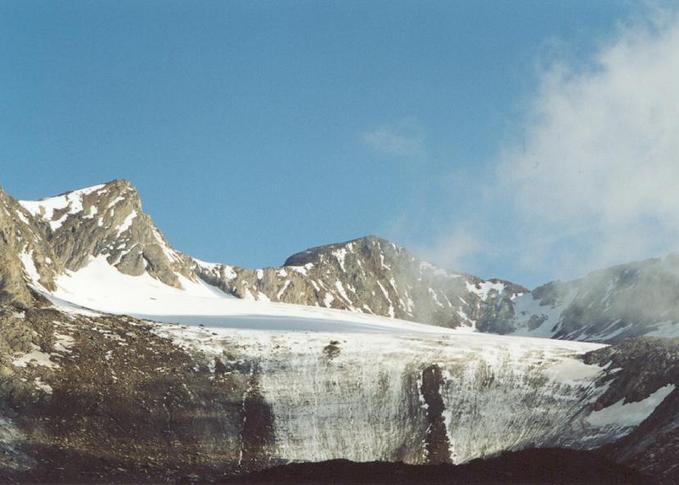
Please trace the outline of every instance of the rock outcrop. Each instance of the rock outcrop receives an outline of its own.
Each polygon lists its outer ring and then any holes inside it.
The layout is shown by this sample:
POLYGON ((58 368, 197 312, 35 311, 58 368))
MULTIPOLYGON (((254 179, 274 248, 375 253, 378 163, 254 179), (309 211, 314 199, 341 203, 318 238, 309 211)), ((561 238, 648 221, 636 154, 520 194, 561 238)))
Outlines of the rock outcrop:
POLYGON ((355 240, 310 249, 289 257, 281 268, 246 269, 227 265, 196 262, 196 271, 204 280, 238 297, 341 309, 434 324, 451 328, 460 326, 475 327, 489 327, 489 322, 513 317, 512 301, 517 295, 529 291, 521 286, 499 280, 483 280, 475 276, 447 271, 419 259, 398 245, 373 235, 355 240))
POLYGON ((45 225, 33 219, 30 214, 0 188, 0 302, 10 302, 25 306, 29 306, 37 301, 26 283, 30 280, 36 280, 46 288, 50 289, 54 288, 54 278, 63 268, 51 247, 47 242, 48 230, 45 225))
POLYGON ((609 457, 643 472, 660 478, 668 483, 677 483, 679 479, 679 468, 677 458, 679 454, 679 339, 667 339, 643 337, 626 340, 617 345, 595 351, 585 356, 585 362, 607 366, 606 376, 600 382, 608 387, 595 404, 595 409, 614 409, 631 424, 641 417, 636 413, 647 413, 647 418, 628 429, 619 430, 625 436, 603 449, 609 457))
POLYGON ((37 219, 45 222, 49 243, 67 270, 76 271, 86 265, 91 258, 102 257, 124 274, 136 276, 146 273, 171 286, 181 287, 179 276, 195 279, 189 258, 172 249, 147 214, 143 213, 140 199, 136 190, 128 181, 116 180, 108 183, 66 193, 38 201, 20 201, 21 205, 37 219))

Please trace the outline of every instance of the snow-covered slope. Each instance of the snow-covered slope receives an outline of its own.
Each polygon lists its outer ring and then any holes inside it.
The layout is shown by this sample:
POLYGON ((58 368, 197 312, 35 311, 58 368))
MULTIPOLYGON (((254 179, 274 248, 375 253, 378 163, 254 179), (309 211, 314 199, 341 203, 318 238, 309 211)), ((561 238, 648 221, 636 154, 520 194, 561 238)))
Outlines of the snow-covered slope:
POLYGON ((411 463, 463 462, 505 450, 537 446, 593 447, 610 439, 609 431, 586 420, 593 403, 605 388, 593 384, 604 372, 600 366, 583 364, 577 357, 596 346, 541 339, 526 339, 441 330, 439 334, 409 333, 348 333, 327 329, 323 332, 255 332, 244 330, 165 326, 156 330, 188 350, 204 356, 205 362, 228 369, 236 367, 250 369, 254 376, 253 387, 270 410, 272 416, 266 451, 278 461, 317 461, 340 458, 358 461, 403 461, 411 463))
POLYGON ((606 342, 617 342, 630 337, 645 336, 679 338, 679 255, 671 254, 663 258, 657 258, 616 266, 591 273, 585 277, 574 281, 549 283, 519 297, 514 302, 515 318, 508 320, 509 331, 504 333, 575 340, 606 342))
POLYGON ((438 327, 344 311, 306 306, 239 299, 201 281, 193 281, 180 277, 181 289, 169 286, 147 274, 136 276, 125 275, 112 266, 102 257, 90 259, 87 265, 78 271, 65 273, 56 279, 56 290, 50 292, 43 288, 36 287, 63 309, 76 311, 77 307, 109 313, 124 314, 156 321, 218 327, 282 330, 386 332, 391 333, 407 332, 439 334, 446 331, 438 327))

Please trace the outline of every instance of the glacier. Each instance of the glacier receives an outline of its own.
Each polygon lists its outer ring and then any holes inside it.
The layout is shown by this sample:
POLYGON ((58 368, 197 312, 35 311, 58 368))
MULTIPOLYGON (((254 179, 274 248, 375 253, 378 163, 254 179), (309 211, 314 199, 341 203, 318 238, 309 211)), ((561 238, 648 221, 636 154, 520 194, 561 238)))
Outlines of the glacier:
POLYGON ((242 402, 238 420, 239 435, 231 437, 240 451, 232 457, 234 466, 256 468, 280 463, 345 459, 356 461, 401 461, 407 463, 461 463, 506 451, 535 447, 594 448, 619 437, 619 429, 591 418, 596 400, 606 391, 605 367, 584 364, 580 356, 606 345, 580 342, 486 334, 467 329, 449 329, 388 318, 325 308, 236 299, 203 282, 182 279, 182 288, 171 287, 148 275, 126 276, 101 258, 92 258, 83 269, 58 276, 54 291, 48 291, 35 280, 32 285, 63 312, 90 315, 99 313, 126 314, 152 322, 155 334, 172 341, 210 369, 214 374, 234 376, 234 391, 242 402))
POLYGON ((271 419, 266 425, 267 454, 273 462, 318 461, 342 458, 357 461, 402 461, 408 463, 461 463, 507 450, 556 446, 592 448, 608 440, 610 431, 586 421, 593 403, 606 389, 595 384, 604 371, 597 365, 585 365, 577 356, 601 345, 510 337, 499 337, 464 331, 422 335, 340 332, 267 331, 166 325, 158 325, 156 332, 195 354, 201 354, 206 363, 222 365, 229 372, 250 372, 250 384, 269 411, 271 419))

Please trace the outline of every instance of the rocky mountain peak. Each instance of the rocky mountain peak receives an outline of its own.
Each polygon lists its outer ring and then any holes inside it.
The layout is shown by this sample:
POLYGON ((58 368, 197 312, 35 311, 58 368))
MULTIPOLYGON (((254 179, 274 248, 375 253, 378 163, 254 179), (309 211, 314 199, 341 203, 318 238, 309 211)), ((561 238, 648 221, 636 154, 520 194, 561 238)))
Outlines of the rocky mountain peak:
POLYGON ((179 276, 194 279, 189 259, 173 250, 149 217, 143 211, 138 191, 127 180, 114 180, 107 183, 64 193, 56 196, 36 201, 21 201, 21 205, 36 218, 45 222, 48 227, 48 238, 55 252, 68 270, 77 271, 87 264, 91 258, 103 257, 109 263, 125 274, 136 276, 146 273, 171 286, 181 287, 179 276))
POLYGON ((362 255, 365 257, 376 256, 380 254, 384 255, 385 251, 397 252, 404 251, 404 249, 387 240, 374 235, 367 236, 344 242, 324 245, 308 249, 288 257, 283 266, 303 266, 310 263, 317 264, 322 261, 325 257, 331 256, 336 253, 345 253, 349 252, 362 255))
POLYGON ((565 282, 554 281, 537 288, 517 301, 516 319, 512 324, 520 334, 576 340, 585 340, 613 342, 644 335, 664 337, 679 337, 679 256, 671 254, 663 258, 655 258, 623 264, 592 272, 580 279, 565 282))
POLYGON ((448 271, 421 260, 402 247, 382 238, 372 235, 348 241, 311 248, 290 256, 282 267, 255 269, 247 269, 224 265, 196 262, 196 271, 204 280, 237 297, 326 307, 436 324, 449 327, 465 326, 474 327, 501 315, 513 316, 511 300, 515 294, 527 290, 508 283, 485 281, 470 275, 448 271))

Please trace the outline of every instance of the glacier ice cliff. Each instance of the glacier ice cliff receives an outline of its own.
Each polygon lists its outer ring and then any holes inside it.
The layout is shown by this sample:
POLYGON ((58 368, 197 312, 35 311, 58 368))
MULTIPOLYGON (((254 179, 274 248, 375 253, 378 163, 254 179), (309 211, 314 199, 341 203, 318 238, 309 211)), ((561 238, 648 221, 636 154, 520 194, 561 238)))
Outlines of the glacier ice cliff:
POLYGON ((592 448, 610 439, 608 432, 586 421, 594 402, 606 388, 595 383, 604 371, 597 365, 585 365, 578 355, 601 346, 541 339, 502 337, 463 332, 426 336, 278 332, 163 326, 156 331, 201 358, 223 373, 249 372, 248 387, 243 394, 244 402, 254 391, 267 408, 267 421, 261 423, 262 448, 271 462, 320 461, 341 458, 357 461, 402 461, 408 463, 461 463, 507 450, 553 446, 592 448))

